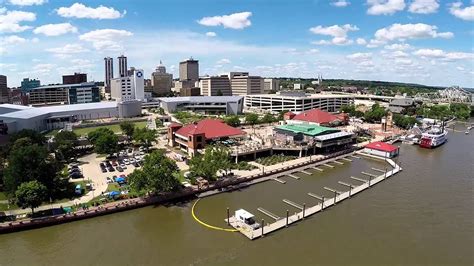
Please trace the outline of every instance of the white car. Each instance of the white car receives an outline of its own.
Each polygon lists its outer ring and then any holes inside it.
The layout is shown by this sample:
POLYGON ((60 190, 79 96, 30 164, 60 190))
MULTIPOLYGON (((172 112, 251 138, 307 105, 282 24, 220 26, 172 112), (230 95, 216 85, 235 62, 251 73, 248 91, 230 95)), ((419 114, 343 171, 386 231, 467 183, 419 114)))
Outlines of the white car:
POLYGON ((127 169, 127 166, 124 164, 120 164, 120 167, 124 168, 122 169, 127 169))
POLYGON ((129 161, 131 164, 135 163, 135 159, 134 158, 130 158, 129 161))

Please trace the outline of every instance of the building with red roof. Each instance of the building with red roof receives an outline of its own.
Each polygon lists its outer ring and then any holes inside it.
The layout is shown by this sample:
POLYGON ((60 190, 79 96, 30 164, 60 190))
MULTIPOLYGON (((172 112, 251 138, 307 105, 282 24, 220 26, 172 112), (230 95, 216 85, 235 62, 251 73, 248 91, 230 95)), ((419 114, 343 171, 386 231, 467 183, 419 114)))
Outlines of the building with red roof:
POLYGON ((391 158, 399 155, 399 147, 384 142, 378 141, 377 142, 373 142, 368 144, 364 147, 364 152, 368 154, 374 155, 386 158, 391 158))
POLYGON ((187 152, 191 155, 195 153, 199 149, 203 149, 205 145, 212 141, 223 140, 230 138, 242 137, 247 133, 237 128, 232 127, 224 123, 224 121, 217 119, 205 119, 198 122, 184 126, 177 123, 172 123, 168 128, 168 138, 170 146, 178 146, 187 152))
POLYGON ((298 123, 305 123, 314 124, 320 126, 332 126, 344 124, 347 124, 348 120, 348 116, 344 114, 339 114, 335 115, 328 112, 323 111, 319 109, 310 109, 312 110, 305 111, 295 115, 288 115, 288 119, 284 119, 293 124, 298 123))

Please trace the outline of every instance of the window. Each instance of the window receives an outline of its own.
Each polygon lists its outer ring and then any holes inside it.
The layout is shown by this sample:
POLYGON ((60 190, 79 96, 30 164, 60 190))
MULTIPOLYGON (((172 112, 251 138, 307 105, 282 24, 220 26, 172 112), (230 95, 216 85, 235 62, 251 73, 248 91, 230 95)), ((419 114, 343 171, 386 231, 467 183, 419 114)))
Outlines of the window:
POLYGON ((197 140, 198 142, 202 142, 202 136, 197 136, 197 140))

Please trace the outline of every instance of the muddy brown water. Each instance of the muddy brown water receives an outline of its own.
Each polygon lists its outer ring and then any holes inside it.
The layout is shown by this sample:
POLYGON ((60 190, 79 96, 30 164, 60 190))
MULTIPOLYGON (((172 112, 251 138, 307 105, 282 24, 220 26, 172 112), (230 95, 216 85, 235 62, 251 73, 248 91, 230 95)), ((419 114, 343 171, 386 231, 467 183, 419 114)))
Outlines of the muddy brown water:
MULTIPOLYGON (((474 265, 474 203, 474 131, 467 135, 450 131, 448 143, 434 150, 421 149, 417 146, 401 145, 400 161, 404 171, 385 181, 335 206, 287 228, 273 233, 252 242, 240 234, 211 230, 197 223, 191 216, 191 207, 194 202, 186 202, 170 206, 150 207, 72 223, 0 236, 0 265, 408 265, 474 265)), ((230 193, 225 193, 202 199, 196 207, 197 217, 210 224, 225 227, 226 208, 233 210, 243 208, 255 214, 257 219, 272 220, 255 210, 260 206, 284 218, 287 209, 291 212, 298 211, 281 200, 286 199, 309 206, 317 204, 317 200, 308 196, 308 192, 332 197, 330 192, 323 190, 324 186, 347 191, 337 181, 358 184, 348 176, 366 177, 360 171, 375 173, 371 167, 384 169, 386 164, 368 159, 353 159, 352 163, 347 162, 332 169, 322 166, 323 172, 308 170, 314 175, 298 174, 300 181, 285 176, 286 184, 269 181, 230 193)), ((456 129, 464 131, 460 124, 456 129)))

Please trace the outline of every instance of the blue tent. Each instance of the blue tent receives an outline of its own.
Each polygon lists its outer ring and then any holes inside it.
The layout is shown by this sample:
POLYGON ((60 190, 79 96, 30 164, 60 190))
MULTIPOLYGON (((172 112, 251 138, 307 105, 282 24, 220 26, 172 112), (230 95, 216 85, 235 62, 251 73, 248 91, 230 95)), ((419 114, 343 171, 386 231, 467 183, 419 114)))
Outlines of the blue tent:
POLYGON ((123 183, 127 182, 125 181, 127 180, 123 177, 118 177, 117 179, 116 177, 116 182, 120 184, 123 183))
POLYGON ((109 197, 113 197, 121 195, 120 194, 120 192, 116 191, 112 191, 109 193, 109 197))

